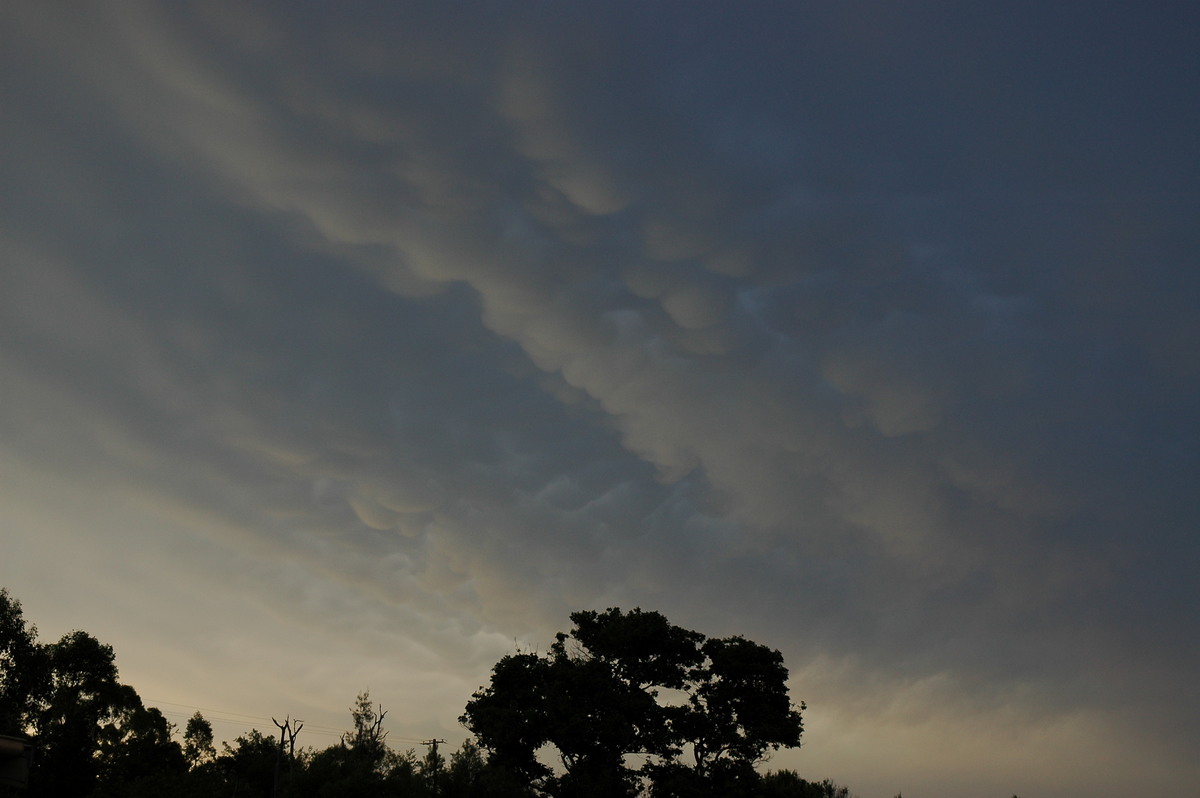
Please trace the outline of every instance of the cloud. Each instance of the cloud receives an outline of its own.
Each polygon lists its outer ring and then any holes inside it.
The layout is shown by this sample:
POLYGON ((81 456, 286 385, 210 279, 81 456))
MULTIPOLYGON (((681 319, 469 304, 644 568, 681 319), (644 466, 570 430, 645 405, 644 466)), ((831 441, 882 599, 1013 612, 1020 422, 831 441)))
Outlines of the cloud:
MULTIPOLYGON (((9 8, 22 86, 4 140, 27 157, 3 162, 19 188, 6 210, 0 356, 7 469, 66 493, 107 486, 123 499, 98 531, 119 547, 142 546, 150 533, 122 531, 129 519, 164 527, 155 562, 182 577, 180 592, 227 618, 244 601, 252 618, 360 655, 338 688, 368 674, 436 713, 377 660, 404 661, 437 696, 478 678, 513 637, 541 641, 575 608, 643 604, 710 633, 744 633, 779 646, 830 703, 845 702, 846 742, 875 716, 933 738, 936 721, 904 714, 931 703, 991 713, 1002 695, 1005 728, 1041 718, 1057 740, 1080 740, 1080 721, 1110 693, 1159 736, 1194 735, 1194 723, 1140 677, 1162 659, 1187 672, 1176 638, 1193 606, 1190 477, 1195 473, 1191 351, 1187 221, 1164 204, 981 188, 964 175, 905 179, 924 152, 840 128, 876 107, 863 98, 868 30, 836 62, 849 92, 845 110, 832 109, 776 31, 750 52, 740 34, 712 41, 721 20, 701 12, 677 33, 660 9, 627 37, 630 9, 479 16, 391 10, 378 20, 313 8, 296 16, 271 6, 142 4, 69 17, 55 9, 9 8), (711 42, 721 56, 710 65, 687 37, 711 42), (909 709, 878 703, 899 692, 909 709)), ((189 619, 223 638, 223 660, 242 647, 292 652, 285 631, 263 640, 190 611, 189 619)), ((325 659, 286 667, 299 696, 338 669, 325 659)), ((120 590, 72 566, 79 580, 115 594, 120 590)), ((749 14, 746 31, 769 28, 770 15, 749 14)))

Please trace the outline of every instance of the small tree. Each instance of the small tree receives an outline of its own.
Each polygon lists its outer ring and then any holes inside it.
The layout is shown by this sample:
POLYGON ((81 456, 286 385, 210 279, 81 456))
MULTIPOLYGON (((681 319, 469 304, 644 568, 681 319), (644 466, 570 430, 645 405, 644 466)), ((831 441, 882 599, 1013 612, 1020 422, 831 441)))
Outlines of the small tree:
POLYGON ((370 767, 377 770, 383 768, 388 752, 388 748, 385 742, 387 732, 382 730, 382 723, 387 713, 380 704, 377 710, 370 698, 369 691, 364 691, 357 696, 355 704, 351 709, 354 726, 353 730, 343 735, 343 743, 354 753, 355 757, 369 763, 370 767))
POLYGON ((195 768, 213 760, 216 755, 212 725, 198 710, 189 719, 185 727, 183 752, 190 768, 195 768))
POLYGON ((278 744, 273 737, 265 735, 257 729, 251 729, 248 733, 236 737, 231 746, 228 742, 223 743, 223 752, 217 759, 217 765, 227 783, 229 794, 250 798, 265 798, 271 795, 275 786, 275 769, 279 754, 278 744))
POLYGON ((464 741, 458 750, 451 754, 449 764, 442 782, 444 794, 450 796, 470 796, 480 782, 485 768, 484 759, 480 749, 471 739, 464 741))

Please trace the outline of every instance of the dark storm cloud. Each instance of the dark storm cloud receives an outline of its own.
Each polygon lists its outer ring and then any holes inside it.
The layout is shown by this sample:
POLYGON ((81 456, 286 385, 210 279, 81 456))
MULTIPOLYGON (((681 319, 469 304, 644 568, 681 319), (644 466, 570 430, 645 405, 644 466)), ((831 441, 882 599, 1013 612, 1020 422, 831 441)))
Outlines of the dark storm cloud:
POLYGON ((888 717, 886 695, 929 695, 949 712, 1028 712, 1050 724, 1113 703, 1162 739, 1195 740, 1195 652, 1182 644, 1196 608, 1196 354, 1194 104, 1177 102, 1197 59, 1167 12, 1071 14, 1061 9, 909 11, 888 5, 684 9, 670 4, 417 11, 388 5, 141 4, 115 9, 20 5, 7 9, 5 146, 4 279, 0 304, 6 460, 61 480, 119 485, 138 505, 242 556, 275 588, 227 587, 280 617, 329 634, 350 614, 414 662, 464 656, 485 669, 497 636, 541 636, 575 607, 643 603, 697 628, 764 638, 854 710, 888 717))

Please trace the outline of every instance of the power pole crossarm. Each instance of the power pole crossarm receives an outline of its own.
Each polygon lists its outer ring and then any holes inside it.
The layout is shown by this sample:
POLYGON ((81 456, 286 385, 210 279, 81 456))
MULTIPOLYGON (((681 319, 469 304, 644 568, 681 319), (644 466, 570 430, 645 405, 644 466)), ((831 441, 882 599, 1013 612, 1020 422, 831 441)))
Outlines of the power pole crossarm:
POLYGON ((435 738, 421 742, 431 748, 429 756, 430 770, 432 777, 432 791, 435 796, 439 794, 438 783, 439 772, 441 769, 437 749, 438 745, 446 743, 446 740, 435 738))

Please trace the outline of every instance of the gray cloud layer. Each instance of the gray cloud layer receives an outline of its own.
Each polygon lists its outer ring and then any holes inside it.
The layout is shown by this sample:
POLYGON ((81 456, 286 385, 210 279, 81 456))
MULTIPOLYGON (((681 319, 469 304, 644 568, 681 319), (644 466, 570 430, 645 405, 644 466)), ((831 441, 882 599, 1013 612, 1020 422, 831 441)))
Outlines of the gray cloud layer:
MULTIPOLYGON (((252 616, 356 652, 355 675, 385 679, 386 660, 456 680, 421 685, 445 702, 413 711, 452 716, 511 638, 544 640, 572 608, 638 603, 715 634, 741 632, 779 646, 847 726, 929 729, 911 707, 954 722, 912 738, 933 751, 977 712, 1015 727, 1063 728, 1063 751, 1095 743, 1089 723, 1120 721, 1143 746, 1165 746, 1162 785, 1187 784, 1186 751, 1196 742, 1196 601, 1197 348, 1194 146, 1183 135, 1196 112, 1171 103, 1185 47, 1158 40, 1169 19, 1095 20, 1066 40, 1068 20, 1043 11, 1035 34, 966 10, 960 19, 890 19, 884 6, 859 19, 832 10, 687 13, 673 6, 435 11, 256 4, 127 4, 118 9, 16 3, 4 12, 3 276, 0 291, 3 463, 14 484, 97 500, 103 525, 73 533, 140 548, 191 606, 252 605, 252 616), (1119 40, 1113 67, 1098 49, 1119 40), (115 528, 132 517, 155 531, 115 528)), ((46 568, 31 528, 45 507, 27 496, 8 519, 32 569, 46 568)), ((154 579, 144 578, 104 588, 131 603, 154 579)), ((340 667, 326 659, 292 680, 318 682, 340 667)))

